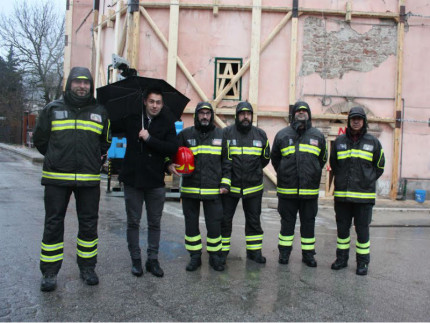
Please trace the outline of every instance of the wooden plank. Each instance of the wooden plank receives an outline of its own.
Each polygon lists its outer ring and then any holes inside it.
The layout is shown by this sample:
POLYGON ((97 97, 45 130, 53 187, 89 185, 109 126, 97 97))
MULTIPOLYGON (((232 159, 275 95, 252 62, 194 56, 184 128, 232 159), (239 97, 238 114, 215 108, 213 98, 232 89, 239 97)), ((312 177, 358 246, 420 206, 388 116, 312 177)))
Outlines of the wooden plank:
POLYGON ((289 81, 289 104, 293 106, 296 101, 296 75, 297 53, 297 45, 298 23, 298 17, 293 17, 292 20, 291 32, 290 49, 290 70, 289 81))
POLYGON ((262 0, 253 0, 252 20, 251 41, 251 53, 250 58, 251 62, 250 67, 249 94, 249 102, 252 106, 254 111, 253 122, 254 126, 257 124, 258 110, 258 97, 259 81, 260 59, 260 50, 261 28, 261 10, 262 0))
MULTIPOLYGON (((95 75, 93 74, 95 78, 95 88, 98 88, 100 85, 100 76, 99 72, 100 68, 101 48, 102 29, 98 29, 97 34, 97 41, 95 50, 96 52, 96 62, 95 71, 92 71, 96 74, 95 75)), ((101 14, 100 12, 100 16, 101 18, 101 14)))
POLYGON ((167 82, 171 85, 176 87, 176 79, 177 61, 178 39, 179 17, 179 0, 171 0, 170 11, 169 29, 168 48, 167 74, 167 82))
MULTIPOLYGON (((398 24, 397 35, 397 61, 396 68, 395 111, 394 116, 396 119, 400 119, 402 115, 402 95, 403 63, 404 30, 404 21, 405 20, 401 19, 398 24)), ((390 193, 390 197, 392 200, 396 199, 397 195, 399 175, 400 144, 401 130, 402 125, 399 122, 394 130, 393 147, 392 176, 390 193)), ((399 4, 400 12, 404 14, 405 13, 404 0, 399 0, 399 4)))
MULTIPOLYGON (((116 14, 115 25, 114 36, 113 53, 117 55, 119 55, 120 32, 121 18, 121 8, 123 4, 123 0, 117 2, 116 7, 116 14)), ((118 77, 118 69, 113 69, 112 81, 114 82, 117 81, 118 77)))
POLYGON ((138 71, 139 57, 140 31, 140 13, 139 11, 135 11, 134 13, 133 11, 133 23, 132 38, 133 36, 132 44, 132 48, 130 64, 132 68, 134 68, 138 71))
POLYGON ((127 39, 128 21, 129 21, 126 16, 119 43, 117 49, 118 55, 122 56, 124 55, 125 47, 127 39))
POLYGON ((346 4, 346 12, 345 21, 347 22, 351 22, 352 16, 352 0, 348 0, 348 2, 346 4))
POLYGON ((213 14, 214 16, 218 16, 219 10, 219 0, 213 0, 213 14))
POLYGON ((127 21, 127 29, 126 48, 126 58, 129 62, 130 63, 130 67, 134 68, 134 67, 131 61, 133 53, 133 36, 134 28, 133 13, 127 13, 126 17, 127 21))

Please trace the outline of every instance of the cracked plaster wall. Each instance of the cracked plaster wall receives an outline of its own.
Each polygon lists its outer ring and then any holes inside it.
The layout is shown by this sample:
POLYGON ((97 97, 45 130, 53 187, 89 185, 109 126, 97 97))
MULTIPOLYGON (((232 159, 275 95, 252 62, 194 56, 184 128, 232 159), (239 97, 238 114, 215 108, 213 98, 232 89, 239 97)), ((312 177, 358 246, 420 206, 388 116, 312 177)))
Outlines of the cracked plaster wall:
POLYGON ((365 33, 359 33, 352 28, 349 24, 343 21, 337 21, 339 28, 337 31, 327 31, 324 19, 313 17, 309 17, 305 19, 304 25, 302 66, 299 75, 304 76, 314 73, 318 73, 323 79, 329 79, 342 78, 343 75, 351 71, 367 72, 377 67, 391 55, 396 55, 396 49, 397 31, 395 23, 388 21, 384 21, 382 27, 381 23, 373 25, 371 29, 365 33))

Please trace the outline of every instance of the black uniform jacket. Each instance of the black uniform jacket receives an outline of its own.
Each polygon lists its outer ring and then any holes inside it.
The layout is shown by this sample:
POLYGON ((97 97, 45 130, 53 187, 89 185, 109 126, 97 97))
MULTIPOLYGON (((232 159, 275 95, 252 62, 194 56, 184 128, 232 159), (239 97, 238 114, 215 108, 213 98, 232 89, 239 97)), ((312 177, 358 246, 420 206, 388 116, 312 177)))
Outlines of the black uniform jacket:
POLYGON ((110 124, 106 110, 103 106, 95 103, 78 108, 65 104, 64 98, 50 103, 40 112, 33 137, 36 148, 45 156, 42 175, 42 185, 77 186, 94 186, 99 185, 102 156, 106 154, 111 142, 110 124))
POLYGON ((330 157, 330 165, 333 171, 335 178, 335 188, 334 195, 336 201, 340 201, 360 203, 369 203, 374 204, 376 196, 376 180, 383 174, 385 162, 384 152, 378 139, 366 132, 359 140, 355 142, 346 134, 339 136, 334 142, 330 157))
POLYGON ((226 144, 223 139, 222 130, 218 128, 214 128, 206 133, 204 133, 192 126, 185 129, 179 133, 178 137, 179 145, 190 148, 194 156, 194 162, 195 168, 193 173, 182 178, 181 195, 183 197, 203 199, 215 199, 219 197, 219 191, 220 187, 229 188, 229 184, 221 184, 222 174, 226 172, 225 164, 223 168, 223 159, 226 154, 226 144))
POLYGON ((262 129, 252 126, 250 130, 246 133, 240 132, 235 124, 225 128, 223 134, 227 144, 228 153, 226 162, 228 172, 222 181, 231 185, 229 194, 236 197, 241 197, 245 198, 254 196, 263 193, 263 168, 270 162, 270 146, 266 134, 262 129))
POLYGON ((158 115, 151 120, 147 129, 150 135, 149 139, 146 141, 139 139, 139 133, 142 128, 142 115, 135 114, 129 115, 117 122, 112 122, 112 132, 125 132, 127 141, 126 151, 119 178, 124 184, 140 189, 155 188, 164 187, 165 165, 166 159, 174 156, 178 149, 174 120, 170 113, 163 108, 158 115))
POLYGON ((278 132, 275 137, 271 155, 272 164, 277 174, 277 195, 281 198, 289 198, 312 199, 318 198, 322 169, 327 159, 327 150, 324 135, 317 129, 313 127, 309 128, 300 136, 290 125, 278 132))

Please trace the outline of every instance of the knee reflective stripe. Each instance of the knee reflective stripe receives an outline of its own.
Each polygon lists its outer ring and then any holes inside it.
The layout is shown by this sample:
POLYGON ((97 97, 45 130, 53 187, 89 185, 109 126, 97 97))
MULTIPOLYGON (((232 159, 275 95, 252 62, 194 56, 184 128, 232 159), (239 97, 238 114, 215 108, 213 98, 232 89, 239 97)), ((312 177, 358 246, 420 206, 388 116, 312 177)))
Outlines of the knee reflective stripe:
POLYGON ((212 252, 216 252, 221 250, 222 248, 222 239, 220 235, 219 237, 215 238, 211 238, 207 237, 207 251, 212 252))
POLYGON ((311 238, 305 238, 301 237, 301 246, 302 250, 314 250, 315 248, 315 237, 311 238))
POLYGON ((191 251, 195 251, 202 250, 201 234, 193 237, 190 237, 185 235, 185 246, 187 250, 191 251))
POLYGON ((337 237, 337 248, 342 250, 349 249, 350 247, 350 237, 343 239, 337 237))
POLYGON ((92 258, 96 256, 98 252, 97 248, 98 242, 98 238, 94 240, 90 241, 86 241, 78 238, 77 241, 77 255, 82 258, 92 258))
POLYGON ((356 245, 356 253, 359 254, 365 255, 370 253, 370 241, 369 241, 366 243, 359 243, 357 240, 356 245))
POLYGON ((230 251, 230 245, 231 237, 222 237, 222 251, 230 251))
POLYGON ((40 260, 44 262, 54 262, 58 261, 63 260, 63 250, 64 244, 63 242, 55 244, 46 244, 42 242, 41 245, 41 249, 40 260))
POLYGON ((252 236, 246 236, 246 240, 247 250, 261 250, 262 248, 263 235, 254 235, 252 236))
POLYGON ((288 247, 293 245, 294 235, 288 236, 284 236, 280 234, 279 235, 279 245, 282 246, 288 246, 288 247))

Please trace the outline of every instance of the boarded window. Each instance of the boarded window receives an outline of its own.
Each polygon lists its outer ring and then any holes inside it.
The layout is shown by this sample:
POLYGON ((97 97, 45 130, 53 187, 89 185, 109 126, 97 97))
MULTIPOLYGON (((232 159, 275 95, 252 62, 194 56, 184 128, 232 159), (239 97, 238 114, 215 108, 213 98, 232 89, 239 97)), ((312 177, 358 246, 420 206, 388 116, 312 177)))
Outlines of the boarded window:
MULTIPOLYGON (((242 66, 242 59, 234 58, 215 58, 215 85, 214 98, 216 98, 219 94, 229 83, 238 72, 242 66)), ((241 100, 241 79, 235 83, 225 96, 224 99, 235 100, 241 100)))

